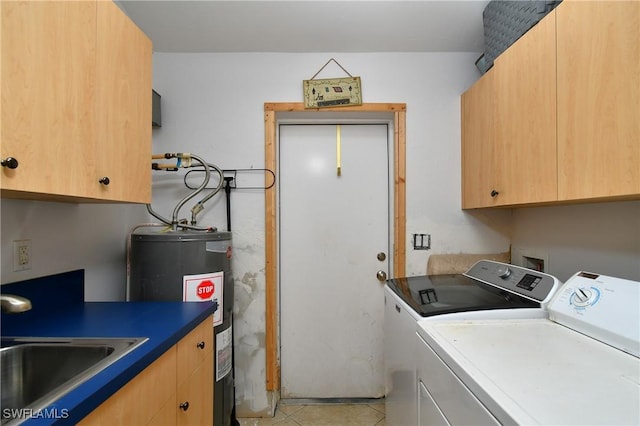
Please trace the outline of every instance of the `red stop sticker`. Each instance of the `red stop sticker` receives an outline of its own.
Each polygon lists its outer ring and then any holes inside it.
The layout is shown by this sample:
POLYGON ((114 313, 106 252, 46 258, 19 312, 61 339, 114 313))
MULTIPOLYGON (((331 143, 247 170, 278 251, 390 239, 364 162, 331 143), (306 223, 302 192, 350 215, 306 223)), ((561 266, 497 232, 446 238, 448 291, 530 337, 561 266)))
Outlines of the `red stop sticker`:
POLYGON ((204 280, 199 284, 198 285, 196 289, 196 293, 198 297, 204 300, 210 300, 214 292, 214 284, 212 281, 208 280, 204 280))

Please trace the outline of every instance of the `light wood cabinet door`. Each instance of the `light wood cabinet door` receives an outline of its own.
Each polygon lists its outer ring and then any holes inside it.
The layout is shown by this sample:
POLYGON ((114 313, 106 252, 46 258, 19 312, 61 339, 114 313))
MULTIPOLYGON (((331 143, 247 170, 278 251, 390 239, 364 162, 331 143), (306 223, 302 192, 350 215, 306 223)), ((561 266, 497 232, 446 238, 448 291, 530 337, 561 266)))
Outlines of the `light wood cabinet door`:
POLYGON ((559 174, 558 191, 560 200, 572 200, 606 198, 638 198, 640 192, 640 1, 571 1, 567 0, 557 7, 558 91, 558 160, 559 174))
POLYGON ((214 412, 214 357, 215 351, 213 335, 213 316, 209 316, 181 340, 83 419, 79 424, 80 426, 94 425, 212 425, 214 412))
POLYGON ((2 1, 0 5, 2 12, 1 24, 2 50, 1 94, 2 100, 0 158, 15 157, 19 163, 16 169, 0 168, 2 195, 17 196, 23 193, 40 193, 77 196, 82 196, 90 192, 87 171, 95 169, 95 110, 96 2, 58 1, 54 2, 2 1))
POLYGON ((153 424, 175 424, 176 418, 176 407, 175 403, 176 387, 176 371, 177 349, 173 346, 159 358, 82 420, 79 425, 83 426, 94 425, 145 425, 153 421, 153 424))
POLYGON ((494 110, 495 90, 494 73, 492 68, 461 96, 462 137, 462 209, 486 207, 495 204, 495 198, 491 196, 491 192, 495 185, 493 173, 493 159, 494 151, 493 146, 495 142, 494 129, 494 110))
POLYGON ((494 174, 496 178, 494 190, 499 193, 496 197, 496 205, 509 205, 557 201, 556 107, 556 82, 555 13, 552 11, 501 55, 496 60, 493 68, 496 88, 495 117, 494 174))
POLYGON ((178 355, 177 364, 177 424, 182 425, 197 425, 212 424, 213 420, 214 366, 214 330, 212 316, 193 330, 177 344, 178 355))
MULTIPOLYGON (((205 358, 197 366, 195 370, 178 385, 177 396, 178 411, 177 416, 177 425, 213 425, 214 383, 214 352, 210 350, 205 352, 205 358)), ((178 367, 178 377, 187 370, 182 370, 178 367)))
POLYGON ((151 42, 141 30, 112 2, 98 1, 97 49, 96 111, 97 139, 97 155, 94 179, 98 180, 104 177, 109 177, 109 185, 101 185, 97 197, 109 200, 151 203, 151 144, 152 48, 151 42))
POLYGON ((214 345, 214 333, 213 318, 202 322, 181 340, 178 344, 178 357, 177 361, 179 366, 181 366, 179 373, 179 383, 191 375, 191 374, 213 349, 214 345))
POLYGON ((150 41, 112 1, 80 1, 14 1, 0 2, 2 13, 1 27, 2 59, 1 87, 2 107, 0 158, 13 157, 19 161, 16 169, 0 168, 0 188, 4 197, 68 201, 116 201, 148 203, 151 199, 151 61, 152 47, 150 41))

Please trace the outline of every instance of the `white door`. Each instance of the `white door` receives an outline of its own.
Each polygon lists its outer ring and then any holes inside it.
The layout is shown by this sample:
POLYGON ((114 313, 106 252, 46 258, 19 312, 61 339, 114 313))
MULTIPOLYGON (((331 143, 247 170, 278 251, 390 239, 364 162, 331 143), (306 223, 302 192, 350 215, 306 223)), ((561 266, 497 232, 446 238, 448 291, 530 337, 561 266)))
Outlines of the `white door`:
POLYGON ((389 195, 388 126, 384 124, 343 124, 339 125, 280 125, 279 174, 280 263, 281 398, 375 398, 384 396, 383 329, 384 307, 383 284, 375 277, 378 270, 389 273, 389 195), (340 157, 341 174, 336 173, 340 157), (377 258, 381 252, 386 258, 382 261, 377 258))

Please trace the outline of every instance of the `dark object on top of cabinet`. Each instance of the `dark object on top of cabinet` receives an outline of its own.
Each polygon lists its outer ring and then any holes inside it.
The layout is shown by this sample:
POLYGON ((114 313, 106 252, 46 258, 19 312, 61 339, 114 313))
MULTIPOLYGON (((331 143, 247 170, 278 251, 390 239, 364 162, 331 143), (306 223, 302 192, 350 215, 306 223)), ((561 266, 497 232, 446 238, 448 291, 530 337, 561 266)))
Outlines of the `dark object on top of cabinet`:
POLYGON ((492 67, 495 59, 559 4, 563 0, 512 0, 508 1, 502 0, 493 0, 488 3, 483 12, 484 37, 485 52, 476 62, 476 66, 483 74, 492 67))

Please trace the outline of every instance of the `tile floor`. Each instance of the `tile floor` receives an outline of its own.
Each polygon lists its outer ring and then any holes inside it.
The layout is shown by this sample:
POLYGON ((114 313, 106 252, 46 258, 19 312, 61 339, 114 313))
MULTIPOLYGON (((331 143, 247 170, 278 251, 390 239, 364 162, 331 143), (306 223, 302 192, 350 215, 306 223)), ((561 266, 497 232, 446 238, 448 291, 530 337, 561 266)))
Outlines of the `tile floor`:
POLYGON ((384 399, 363 403, 304 403, 286 402, 278 404, 274 418, 239 418, 240 426, 263 426, 267 425, 290 426, 345 426, 349 425, 368 426, 385 426, 385 410, 384 399))

